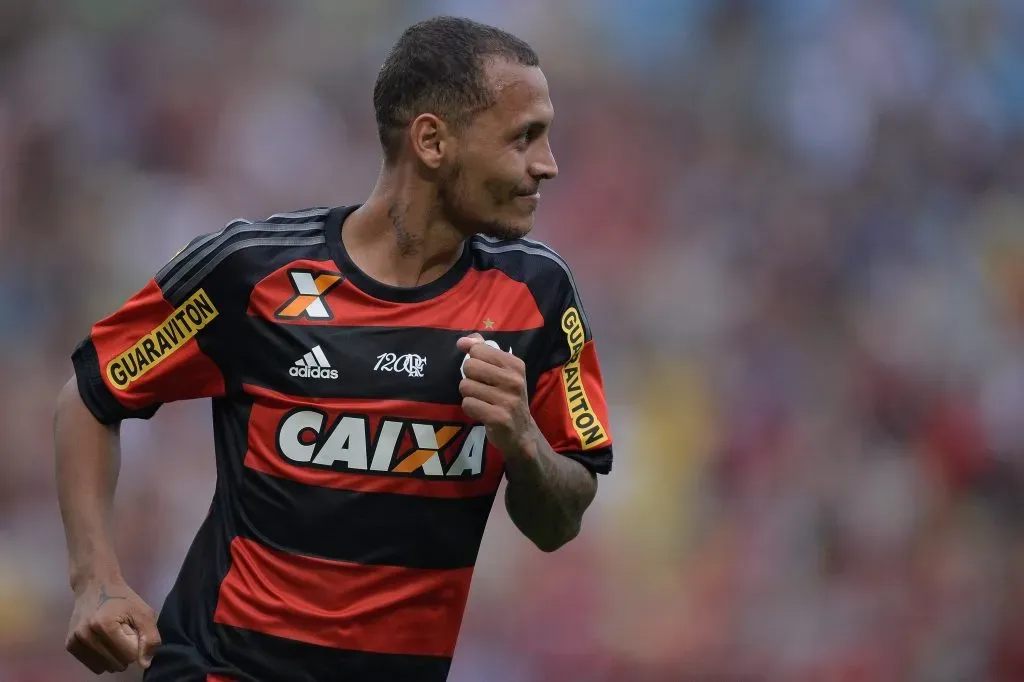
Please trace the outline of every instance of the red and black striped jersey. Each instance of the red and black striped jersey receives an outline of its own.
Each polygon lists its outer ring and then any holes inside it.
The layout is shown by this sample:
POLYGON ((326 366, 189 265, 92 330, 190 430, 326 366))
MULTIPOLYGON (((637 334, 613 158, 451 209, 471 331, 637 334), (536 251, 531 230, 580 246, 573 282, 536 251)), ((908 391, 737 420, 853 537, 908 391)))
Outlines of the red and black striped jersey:
POLYGON ((343 221, 356 206, 278 214, 259 222, 239 220, 191 242, 118 310, 96 324, 72 356, 84 404, 104 423, 152 416, 163 402, 211 397, 218 479, 212 505, 159 616, 163 641, 146 681, 275 680, 441 681, 447 677, 484 528, 505 468, 500 453, 487 442, 484 428, 461 410, 459 337, 474 332, 525 361, 532 414, 555 451, 601 474, 611 470, 612 443, 600 371, 591 331, 569 267, 552 249, 532 240, 498 241, 478 236, 466 241, 457 264, 438 280, 415 288, 389 287, 370 278, 354 265, 340 240, 343 221))

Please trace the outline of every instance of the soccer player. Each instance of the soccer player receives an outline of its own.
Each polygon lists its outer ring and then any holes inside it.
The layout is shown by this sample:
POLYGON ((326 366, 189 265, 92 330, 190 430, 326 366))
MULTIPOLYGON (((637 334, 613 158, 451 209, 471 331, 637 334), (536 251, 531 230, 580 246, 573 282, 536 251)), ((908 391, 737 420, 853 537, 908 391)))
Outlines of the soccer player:
POLYGON ((92 672, 119 671, 138 661, 148 682, 294 681, 431 682, 447 679, 482 534, 502 477, 507 477, 505 505, 516 526, 543 551, 553 551, 574 538, 613 456, 606 406, 593 338, 570 269, 552 249, 524 237, 531 229, 542 183, 558 173, 547 136, 554 112, 537 56, 523 40, 491 27, 447 16, 418 23, 404 31, 379 73, 373 96, 384 160, 378 182, 365 203, 277 214, 257 222, 238 220, 192 241, 119 309, 95 324, 73 353, 75 374, 59 395, 55 431, 59 499, 66 531, 75 604, 66 646, 92 672), (212 504, 158 618, 122 578, 109 533, 121 420, 151 417, 164 402, 211 397, 218 479, 212 504))

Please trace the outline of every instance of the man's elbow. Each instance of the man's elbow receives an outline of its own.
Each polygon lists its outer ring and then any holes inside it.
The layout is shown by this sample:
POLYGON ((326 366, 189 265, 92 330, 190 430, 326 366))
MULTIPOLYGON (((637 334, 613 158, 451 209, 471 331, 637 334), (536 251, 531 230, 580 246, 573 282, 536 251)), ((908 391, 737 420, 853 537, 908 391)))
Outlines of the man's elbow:
POLYGON ((531 539, 537 548, 546 553, 551 553, 556 551, 570 542, 578 536, 581 530, 581 523, 575 523, 577 524, 561 529, 560 532, 547 533, 540 535, 531 539))
POLYGON ((565 537, 553 540, 547 539, 535 539, 534 542, 535 546, 543 552, 548 553, 552 553, 556 551, 567 544, 572 538, 565 537))

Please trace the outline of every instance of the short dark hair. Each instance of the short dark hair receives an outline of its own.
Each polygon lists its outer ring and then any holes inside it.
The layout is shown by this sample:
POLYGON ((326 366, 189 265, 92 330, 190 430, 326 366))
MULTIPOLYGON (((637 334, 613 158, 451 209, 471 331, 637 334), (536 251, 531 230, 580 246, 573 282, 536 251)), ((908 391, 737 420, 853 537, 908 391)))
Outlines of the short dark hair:
POLYGON ((400 151, 403 131, 421 113, 434 113, 457 129, 493 103, 493 96, 484 78, 484 68, 488 58, 503 58, 525 66, 539 66, 538 56, 526 42, 500 29, 463 18, 440 16, 416 23, 405 30, 388 54, 375 82, 373 97, 378 132, 387 164, 394 163, 400 151))

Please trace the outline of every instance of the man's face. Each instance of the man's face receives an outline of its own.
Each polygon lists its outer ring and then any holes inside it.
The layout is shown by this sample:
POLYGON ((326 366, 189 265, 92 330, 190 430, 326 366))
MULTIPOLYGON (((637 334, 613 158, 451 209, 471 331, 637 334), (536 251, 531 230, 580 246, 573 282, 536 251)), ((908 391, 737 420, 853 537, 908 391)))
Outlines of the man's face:
POLYGON ((524 66, 504 60, 491 60, 484 71, 496 103, 471 120, 456 137, 453 158, 441 167, 439 185, 443 210, 451 223, 466 234, 480 233, 504 240, 525 236, 532 228, 539 197, 540 181, 556 177, 557 167, 549 145, 548 132, 554 114, 545 77, 539 68, 524 66))

